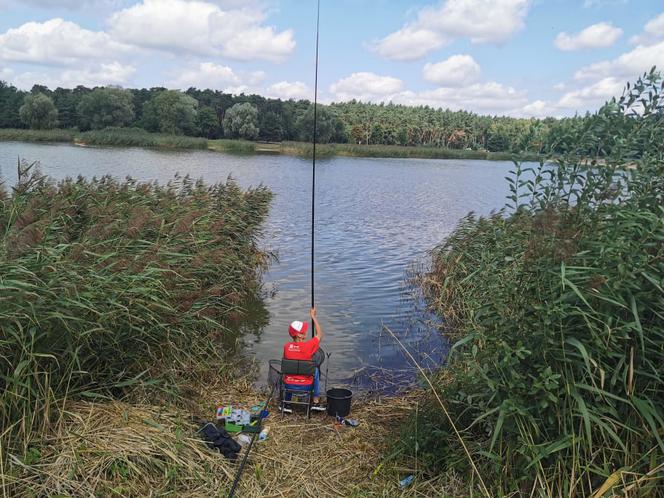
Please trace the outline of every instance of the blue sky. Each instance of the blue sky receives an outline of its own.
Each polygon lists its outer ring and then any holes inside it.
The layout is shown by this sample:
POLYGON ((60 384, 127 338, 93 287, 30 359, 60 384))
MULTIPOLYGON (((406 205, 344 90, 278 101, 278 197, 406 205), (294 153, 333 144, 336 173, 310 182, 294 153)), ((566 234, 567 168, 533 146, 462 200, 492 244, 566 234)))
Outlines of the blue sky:
MULTIPOLYGON (((322 0, 319 93, 322 102, 356 99, 469 110, 480 113, 531 117, 561 116, 593 110, 654 64, 664 68, 664 3, 660 0, 415 0, 322 0)), ((315 27, 315 0, 0 0, 0 78, 27 90, 36 82, 50 86, 115 85, 130 87, 166 86, 171 88, 208 87, 233 93, 253 93, 284 98, 312 98, 315 27)))

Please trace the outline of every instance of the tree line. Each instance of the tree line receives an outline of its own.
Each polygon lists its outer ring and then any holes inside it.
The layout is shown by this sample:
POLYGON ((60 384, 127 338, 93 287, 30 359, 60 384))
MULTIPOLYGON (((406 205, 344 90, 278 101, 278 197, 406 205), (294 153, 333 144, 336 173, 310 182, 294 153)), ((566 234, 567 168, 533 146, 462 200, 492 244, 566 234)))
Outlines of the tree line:
MULTIPOLYGON (((84 87, 51 89, 36 84, 28 93, 0 80, 0 128, 25 128, 40 129, 61 128, 87 130, 111 127, 137 127, 153 132, 203 137, 211 139, 226 137, 265 141, 312 140, 313 120, 313 105, 307 100, 282 100, 253 95, 232 95, 213 90, 191 88, 184 92, 158 87, 147 89, 125 89, 114 87, 84 87)), ((456 149, 521 152, 567 152, 569 142, 566 137, 575 136, 593 117, 589 115, 566 118, 529 119, 480 115, 470 112, 439 109, 427 106, 414 107, 401 105, 364 103, 354 101, 318 106, 317 140, 322 143, 344 143, 441 147, 456 149)))

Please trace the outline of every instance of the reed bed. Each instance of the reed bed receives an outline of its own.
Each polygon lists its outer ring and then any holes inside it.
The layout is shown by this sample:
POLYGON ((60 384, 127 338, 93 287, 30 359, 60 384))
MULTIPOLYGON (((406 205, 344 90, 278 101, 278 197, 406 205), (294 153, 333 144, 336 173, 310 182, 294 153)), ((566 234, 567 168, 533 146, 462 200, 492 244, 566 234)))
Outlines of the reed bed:
POLYGON ((177 149, 206 149, 209 141, 205 138, 157 133, 152 133, 140 128, 110 128, 80 132, 76 129, 31 130, 27 129, 0 129, 0 141, 54 142, 72 142, 78 145, 141 147, 170 148, 177 149))
POLYGON ((421 431, 420 448, 431 473, 455 470, 472 479, 471 466, 478 466, 493 496, 529 496, 552 497, 593 496, 664 497, 664 148, 656 137, 662 132, 661 78, 653 71, 627 89, 622 98, 602 108, 578 139, 579 148, 591 145, 600 155, 609 142, 613 151, 600 168, 573 155, 558 160, 555 167, 522 168, 518 163, 508 180, 512 194, 507 210, 484 219, 469 215, 433 254, 433 271, 422 280, 432 307, 446 319, 447 330, 456 339, 448 368, 440 372, 434 390, 446 403, 452 422, 444 416, 432 395, 425 410, 428 430, 421 431), (469 459, 452 428, 458 427, 471 454, 469 459))
POLYGON ((255 152, 256 146, 257 144, 254 142, 243 140, 222 139, 208 140, 208 148, 214 151, 241 154, 250 154, 255 152))
POLYGON ((40 142, 71 142, 76 133, 76 130, 61 129, 41 130, 22 129, 0 128, 0 141, 17 141, 40 142))
MULTIPOLYGON (((541 155, 529 153, 491 152, 484 150, 472 150, 452 149, 439 147, 417 146, 381 145, 333 144, 318 144, 316 148, 317 157, 347 156, 352 157, 435 159, 498 160, 511 160, 515 159, 523 161, 539 161, 541 155)), ((313 148, 311 144, 302 142, 282 142, 280 151, 285 154, 311 157, 313 153, 313 148)))
MULTIPOLYGON (((204 138, 148 132, 140 128, 108 128, 83 132, 76 130, 48 130, 0 129, 0 141, 63 142, 73 142, 79 145, 170 148, 177 149, 207 149, 219 152, 239 154, 252 154, 258 152, 271 152, 304 157, 311 157, 313 153, 312 143, 290 141, 266 145, 246 140, 220 139, 209 140, 204 138)), ((493 160, 506 160, 537 161, 542 157, 538 154, 528 153, 492 152, 484 150, 464 150, 422 146, 331 144, 317 144, 317 157, 346 156, 351 157, 442 159, 493 160)))
POLYGON ((88 145, 109 146, 121 146, 152 147, 182 149, 206 149, 208 146, 208 141, 204 138, 148 132, 140 128, 108 128, 100 130, 93 130, 77 134, 75 138, 76 143, 88 145))
POLYGON ((24 461, 35 441, 54 431, 62 430, 70 400, 122 398, 138 389, 154 398, 179 401, 183 382, 203 369, 223 369, 222 355, 234 345, 233 326, 244 317, 243 301, 260 295, 260 275, 270 258, 256 246, 272 194, 263 187, 242 191, 234 181, 212 185, 179 176, 166 185, 110 178, 65 180, 56 184, 35 171, 35 165, 19 164, 19 181, 9 194, 0 188, 0 427, 0 464, 24 461))

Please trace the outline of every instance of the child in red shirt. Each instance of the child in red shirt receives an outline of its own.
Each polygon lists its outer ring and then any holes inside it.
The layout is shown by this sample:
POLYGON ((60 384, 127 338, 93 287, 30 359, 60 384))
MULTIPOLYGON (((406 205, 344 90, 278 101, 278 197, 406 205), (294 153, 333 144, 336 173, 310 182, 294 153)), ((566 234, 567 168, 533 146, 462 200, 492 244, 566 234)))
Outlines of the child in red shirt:
MULTIPOLYGON (((315 330, 315 335, 311 340, 306 340, 308 325, 306 322, 296 321, 292 322, 289 327, 289 334, 294 340, 285 344, 283 350, 283 358, 297 360, 306 360, 311 361, 314 355, 318 350, 323 336, 323 332, 317 320, 317 313, 315 305, 310 311, 310 315, 314 324, 315 330)), ((310 389, 313 382, 314 397, 313 400, 314 404, 318 404, 320 399, 319 384, 319 372, 317 368, 314 376, 294 375, 285 375, 284 380, 285 386, 289 389, 306 391, 310 389)))

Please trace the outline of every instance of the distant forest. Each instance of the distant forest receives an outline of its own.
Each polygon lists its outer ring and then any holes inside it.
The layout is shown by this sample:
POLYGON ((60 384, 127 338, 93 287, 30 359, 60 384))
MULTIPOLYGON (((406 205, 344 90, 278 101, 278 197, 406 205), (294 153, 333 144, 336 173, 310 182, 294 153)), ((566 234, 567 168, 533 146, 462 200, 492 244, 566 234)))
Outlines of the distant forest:
MULTIPOLYGON (((264 141, 312 141, 313 104, 306 100, 282 100, 253 95, 231 95, 219 91, 191 88, 184 92, 158 87, 147 89, 124 89, 113 87, 88 88, 82 85, 72 89, 58 88, 53 90, 37 84, 28 93, 0 80, 0 128, 27 128, 40 129, 59 128, 85 130, 113 127, 141 128, 148 131, 210 138, 235 138, 264 141)), ((566 152, 566 137, 577 134, 591 116, 565 118, 528 119, 479 115, 471 112, 389 104, 374 104, 352 101, 319 106, 318 114, 318 140, 322 143, 343 143, 441 147, 456 149, 520 152, 566 152)))

